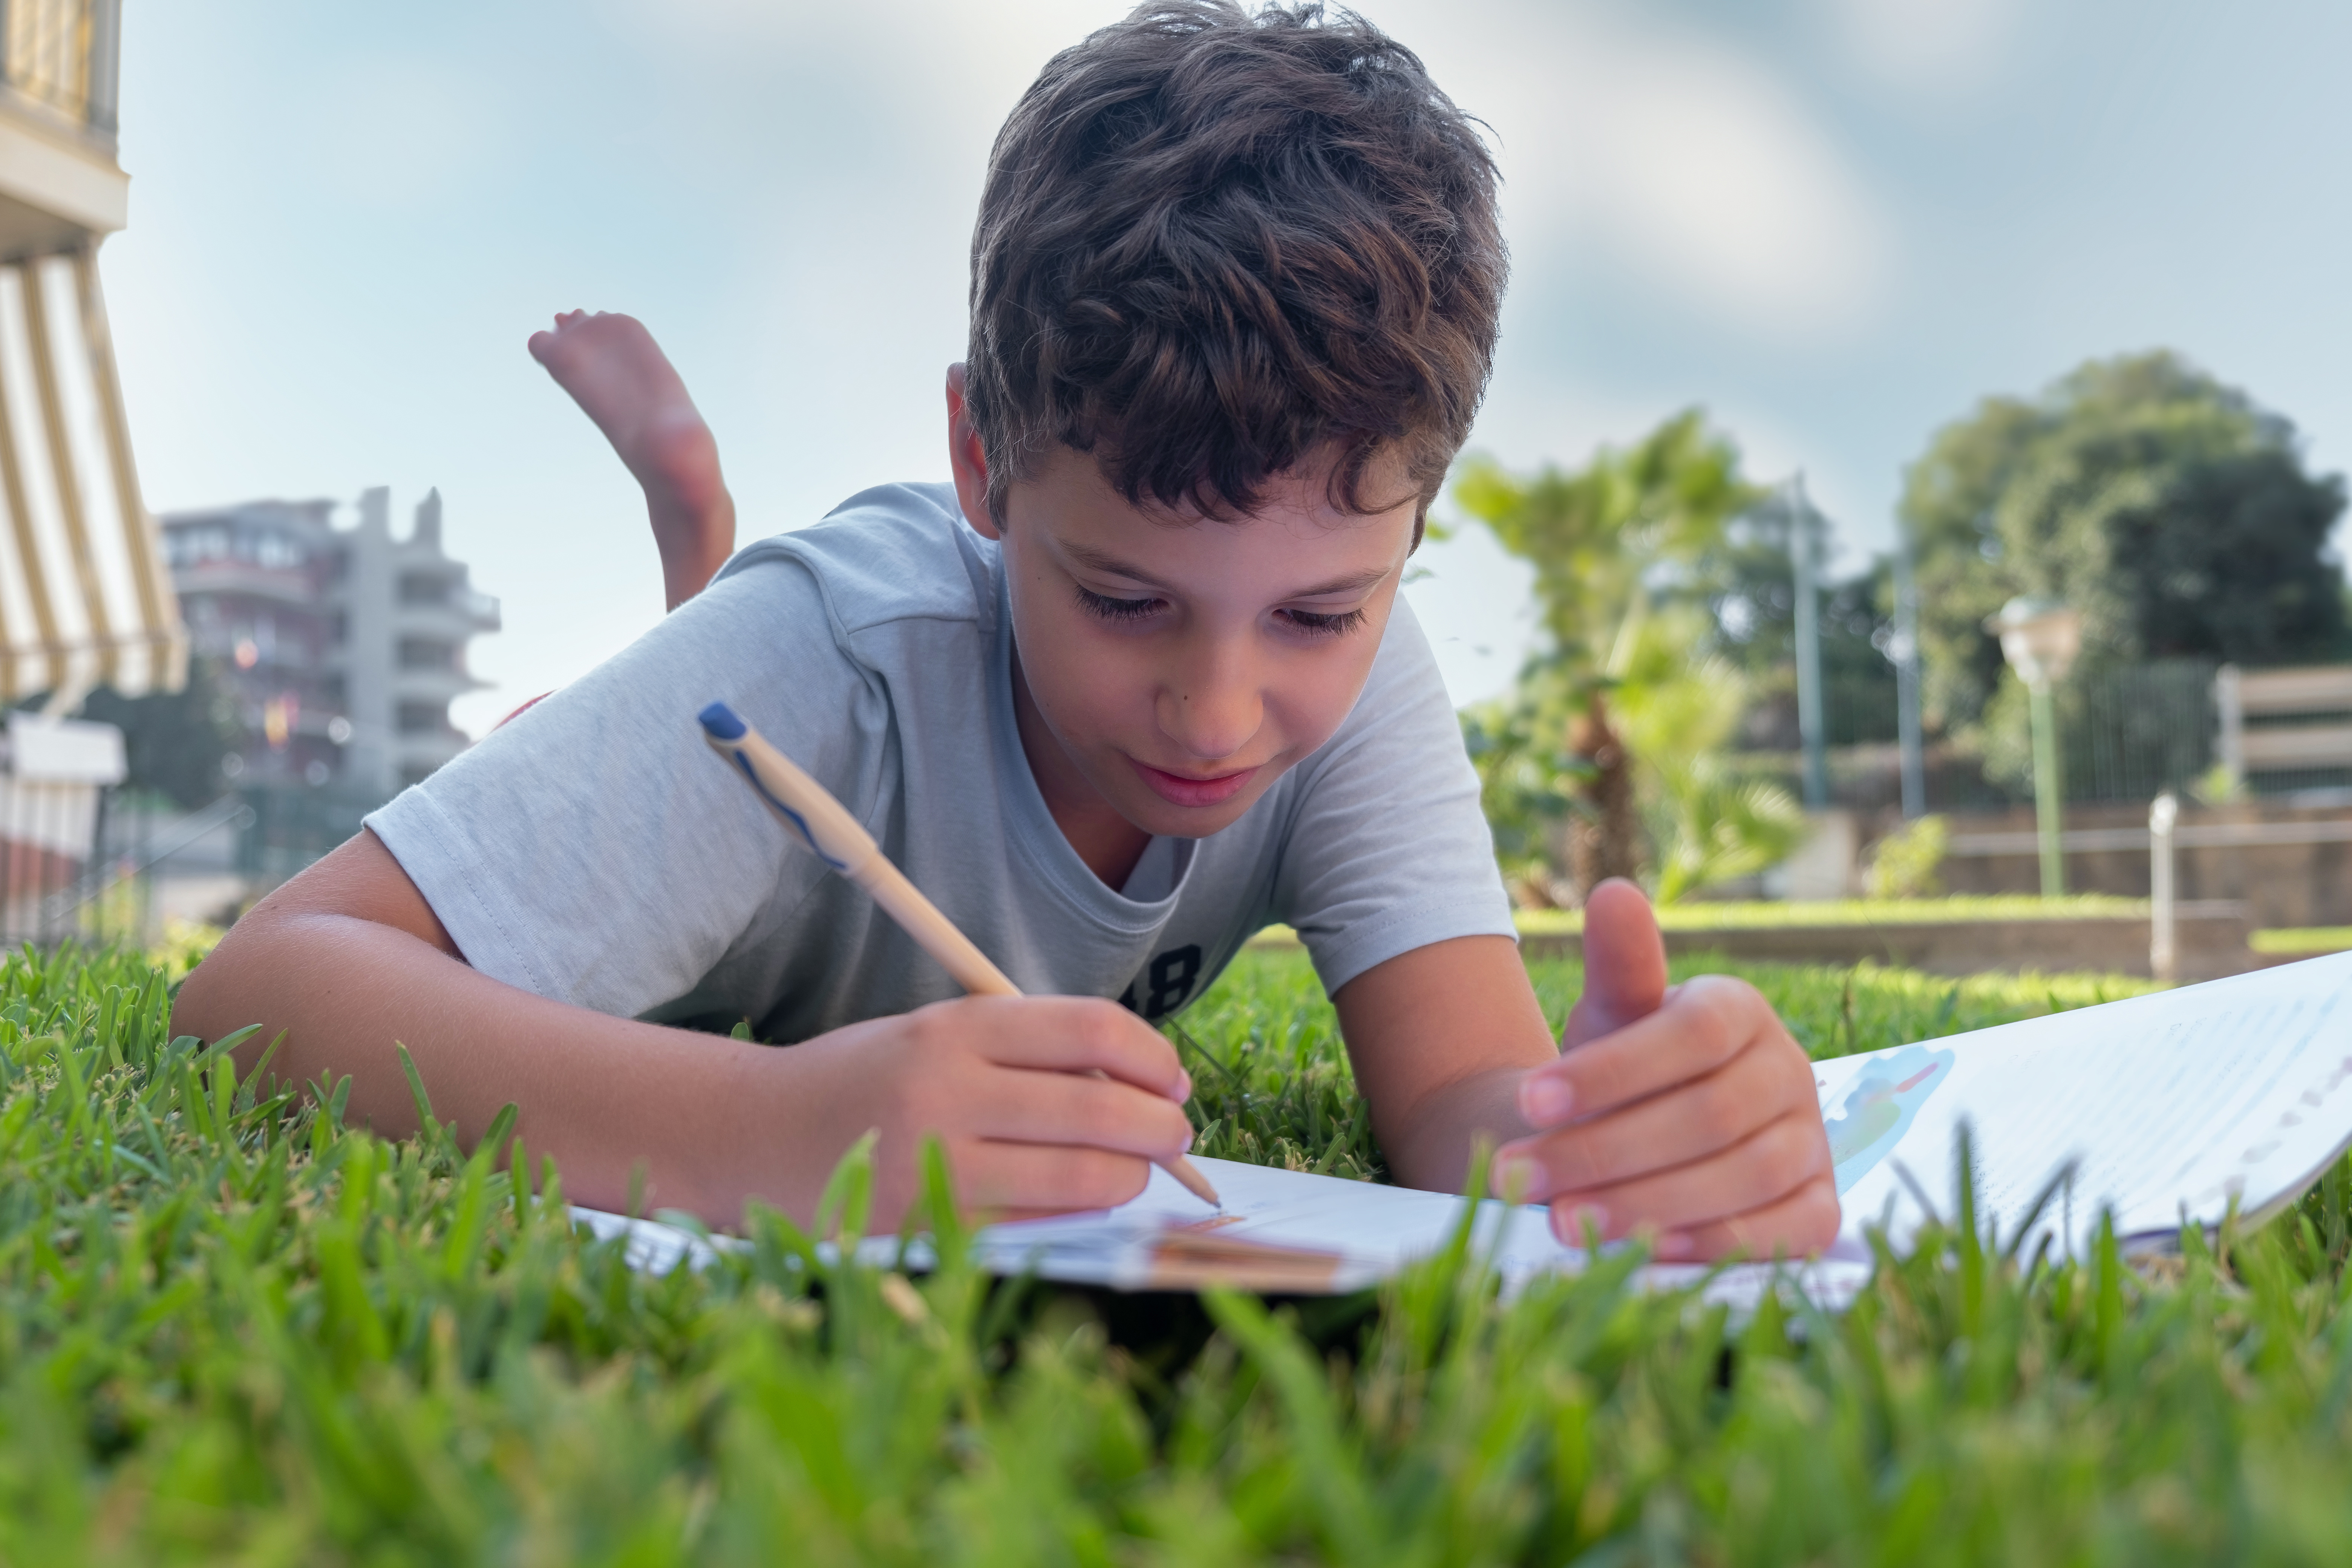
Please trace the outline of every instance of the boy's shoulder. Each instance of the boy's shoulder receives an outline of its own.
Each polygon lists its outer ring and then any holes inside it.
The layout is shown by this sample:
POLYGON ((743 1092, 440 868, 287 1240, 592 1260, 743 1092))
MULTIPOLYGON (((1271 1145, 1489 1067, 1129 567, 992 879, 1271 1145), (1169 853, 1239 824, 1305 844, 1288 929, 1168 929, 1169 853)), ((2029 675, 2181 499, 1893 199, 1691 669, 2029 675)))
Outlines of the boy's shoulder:
POLYGON ((896 483, 874 487, 848 498, 815 525, 754 542, 733 555, 714 582, 781 561, 797 563, 814 578, 835 622, 846 636, 907 620, 957 620, 992 629, 997 608, 997 547, 977 535, 964 521, 951 483, 896 483))

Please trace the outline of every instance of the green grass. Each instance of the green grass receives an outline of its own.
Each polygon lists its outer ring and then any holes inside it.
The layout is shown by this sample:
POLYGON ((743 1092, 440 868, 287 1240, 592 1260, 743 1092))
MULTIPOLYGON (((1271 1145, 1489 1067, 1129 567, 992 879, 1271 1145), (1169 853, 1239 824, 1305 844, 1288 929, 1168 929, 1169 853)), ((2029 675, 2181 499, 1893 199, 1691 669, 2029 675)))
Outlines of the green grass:
POLYGON ((2257 931, 2249 938, 2249 946, 2257 952, 2283 954, 2323 954, 2352 949, 2352 927, 2323 927, 2319 928, 2283 928, 2257 931))
MULTIPOLYGON (((824 1264, 775 1215, 753 1224, 753 1247, 703 1274, 646 1279, 565 1226, 551 1190, 535 1199, 437 1134, 391 1145, 233 1077, 222 1053, 167 1037, 165 977, 134 958, 0 963, 0 1563, 2336 1563, 2352 1547, 2352 1342, 2344 1168, 2283 1223, 2158 1268, 2025 1265, 1962 1234, 1928 1237, 1837 1321, 1764 1313, 1735 1331, 1720 1312, 1625 1289, 1622 1261, 1500 1305, 1471 1259, 1439 1258, 1370 1297, 1276 1309, 1247 1298, 1132 1300, 1002 1286, 973 1275, 946 1232, 946 1267, 920 1282, 824 1264)), ((1368 1172, 1324 1010, 1296 956, 1253 954, 1186 1018, 1200 1051, 1233 1071, 1195 1074, 1230 1146, 1368 1172)), ((2091 1001, 2095 984, 1940 982, 1870 970, 1753 971, 1814 1049, 1830 1052, 2091 1001)), ((1575 984, 1571 966, 1542 965, 1537 979, 1556 1013, 1575 984)))

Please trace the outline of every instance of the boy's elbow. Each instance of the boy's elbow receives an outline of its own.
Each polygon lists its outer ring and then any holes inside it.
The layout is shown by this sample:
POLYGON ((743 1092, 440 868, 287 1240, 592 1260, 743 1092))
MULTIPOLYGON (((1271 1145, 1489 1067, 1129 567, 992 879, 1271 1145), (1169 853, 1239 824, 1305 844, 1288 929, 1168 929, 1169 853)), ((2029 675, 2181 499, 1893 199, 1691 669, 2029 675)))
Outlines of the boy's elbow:
POLYGON ((462 954, 413 881, 373 832, 364 830, 262 899, 236 922, 183 983, 173 1001, 173 1032, 211 1040, 267 1019, 285 1012, 298 989, 338 989, 350 966, 366 962, 354 949, 354 939, 373 935, 368 926, 398 931, 462 962, 462 954))
POLYGON ((175 995, 172 1014, 173 1034, 213 1041, 251 1024, 264 1024, 286 1005, 292 988, 311 984, 318 978, 301 951, 307 935, 300 928, 318 917, 269 907, 268 900, 240 918, 184 980, 175 995))

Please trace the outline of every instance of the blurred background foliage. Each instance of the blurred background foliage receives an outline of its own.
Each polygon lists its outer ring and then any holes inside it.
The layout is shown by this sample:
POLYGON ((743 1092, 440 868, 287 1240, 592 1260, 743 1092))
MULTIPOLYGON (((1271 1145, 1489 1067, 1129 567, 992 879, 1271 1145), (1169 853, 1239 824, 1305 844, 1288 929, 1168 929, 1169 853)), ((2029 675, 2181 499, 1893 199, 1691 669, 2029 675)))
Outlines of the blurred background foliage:
MULTIPOLYGON (((2057 700, 2069 750, 2101 742, 2157 758, 2175 788, 2203 772, 2204 712, 2216 661, 2267 666, 2352 658, 2344 589, 2327 540, 2346 504, 2342 479, 2309 472, 2292 423, 2168 351, 2087 362, 2034 397, 1994 396, 1934 433, 1906 475, 1901 518, 1917 580, 1925 719, 1929 741, 1980 775, 1985 806, 2031 788, 2025 701, 1982 620, 2019 593, 2063 598, 2084 613, 2085 652, 2057 700)), ((1749 876, 1787 858, 1807 831, 1787 786, 1797 739, 1792 542, 1801 517, 1786 487, 1764 487, 1745 473, 1735 439, 1692 408, 1627 448, 1600 448, 1583 467, 1515 474, 1481 457, 1464 460, 1452 490, 1457 508, 1532 566, 1547 644, 1524 668, 1515 691, 1463 716, 1507 872, 1527 902, 1571 904, 1604 875, 1638 876, 1663 902, 1749 876)), ((1892 745, 1896 723, 1894 645, 1896 562, 1881 554, 1822 584, 1819 624, 1829 743, 1892 745)), ((1935 833, 1922 828, 1917 855, 1901 847, 1886 860, 1885 880, 1922 889, 1935 879, 1913 867, 1935 833)))
POLYGON ((1992 778, 2021 785, 2031 770, 2023 690, 2001 677, 2001 653, 1981 622, 2015 594, 2063 598, 2084 614, 2084 649, 2075 678, 2057 693, 2062 731, 2087 722, 2090 688, 2126 666, 2195 658, 2263 667, 2351 658, 2340 569, 2327 555, 2328 535, 2346 507, 2342 478, 2309 474, 2294 425, 2172 353, 2158 351, 2086 363, 2032 399, 1995 395, 1936 433, 1906 475, 1900 518, 1916 555, 1926 710, 1931 727, 1974 736, 1992 778))
POLYGON ((1454 501, 1535 568, 1536 592, 1550 646, 1528 663, 1512 697, 1465 713, 1465 731, 1507 865, 1531 902, 1572 902, 1605 877, 1643 875, 1662 900, 1774 860, 1770 837, 1742 836, 1742 828, 1788 817, 1769 785, 1744 785, 1723 776, 1718 759, 1748 704, 1748 684, 1738 666, 1711 655, 1717 620, 1707 607, 1730 563, 1729 528, 1762 494, 1741 475, 1738 448, 1696 410, 1684 411, 1628 448, 1601 447, 1582 468, 1515 476, 1484 458, 1466 460, 1453 487, 1454 501))

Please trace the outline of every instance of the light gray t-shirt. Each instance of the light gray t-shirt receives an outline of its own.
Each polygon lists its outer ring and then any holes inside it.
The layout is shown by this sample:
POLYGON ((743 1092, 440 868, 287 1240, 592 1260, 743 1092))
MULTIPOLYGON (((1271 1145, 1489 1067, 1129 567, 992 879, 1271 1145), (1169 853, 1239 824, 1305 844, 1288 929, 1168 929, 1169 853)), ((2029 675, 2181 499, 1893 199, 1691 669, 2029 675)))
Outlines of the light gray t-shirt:
POLYGON ((999 550, 964 523, 950 486, 896 484, 862 492, 815 526, 747 546, 708 589, 587 678, 548 697, 368 818, 476 969, 537 994, 611 1014, 709 1026, 749 1018, 761 1037, 786 1042, 958 994, 958 986, 858 890, 792 838, 701 737, 698 710, 722 700, 839 797, 911 879, 1025 991, 1120 998, 1149 1018, 1162 1018, 1200 994, 1250 934, 1271 922, 1297 928, 1328 990, 1389 958, 1444 938, 1514 931, 1472 770, 1425 637, 1400 598, 1360 700, 1338 731, 1226 829, 1202 840, 1155 838, 1123 889, 1108 887, 1088 869, 1052 820, 1017 736, 1010 681, 1012 637, 999 550))

